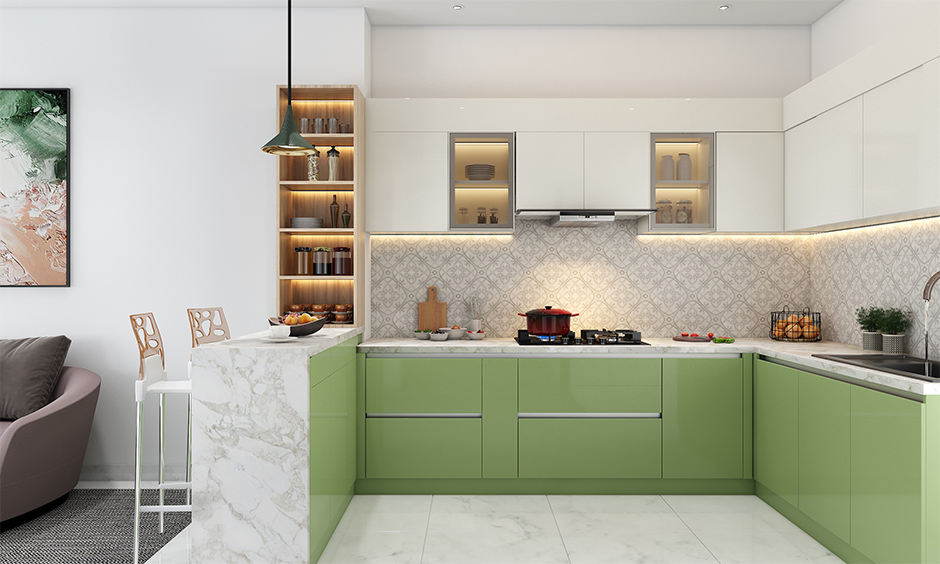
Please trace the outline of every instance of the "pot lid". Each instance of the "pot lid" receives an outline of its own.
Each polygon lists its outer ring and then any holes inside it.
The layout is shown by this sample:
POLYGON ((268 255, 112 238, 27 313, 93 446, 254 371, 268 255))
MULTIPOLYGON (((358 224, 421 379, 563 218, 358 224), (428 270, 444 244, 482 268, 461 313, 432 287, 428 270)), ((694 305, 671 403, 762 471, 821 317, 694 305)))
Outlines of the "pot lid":
POLYGON ((533 309, 526 312, 525 316, 537 316, 560 315, 573 315, 569 311, 561 309, 553 308, 553 306, 544 306, 544 308, 538 309, 533 309))

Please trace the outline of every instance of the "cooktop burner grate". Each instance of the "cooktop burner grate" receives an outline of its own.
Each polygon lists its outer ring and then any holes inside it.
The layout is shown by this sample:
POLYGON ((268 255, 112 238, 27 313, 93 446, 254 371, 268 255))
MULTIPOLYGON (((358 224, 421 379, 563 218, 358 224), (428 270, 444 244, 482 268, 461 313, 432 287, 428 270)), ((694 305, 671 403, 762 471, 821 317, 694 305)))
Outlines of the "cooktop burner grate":
POLYGON ((582 330, 579 338, 573 331, 563 336, 553 336, 531 335, 525 330, 519 330, 515 341, 521 345, 581 346, 590 345, 645 345, 649 347, 649 343, 643 342, 639 331, 631 330, 618 330, 610 331, 603 329, 601 330, 582 330))

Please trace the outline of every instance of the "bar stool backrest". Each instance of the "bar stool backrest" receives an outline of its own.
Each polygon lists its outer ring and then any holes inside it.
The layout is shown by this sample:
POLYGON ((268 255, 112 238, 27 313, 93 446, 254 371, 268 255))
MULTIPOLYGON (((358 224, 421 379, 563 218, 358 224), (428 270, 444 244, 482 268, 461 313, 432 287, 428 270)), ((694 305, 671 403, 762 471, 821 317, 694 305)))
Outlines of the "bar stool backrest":
POLYGON ((138 401, 143 401, 143 394, 150 385, 159 381, 166 380, 164 348, 161 336, 152 313, 130 314, 131 323, 139 349, 140 359, 139 374, 135 388, 138 401))
POLYGON ((205 344, 217 342, 226 340, 230 338, 229 328, 222 307, 210 307, 208 308, 193 308, 187 309, 191 327, 192 339, 192 346, 195 347, 205 344))

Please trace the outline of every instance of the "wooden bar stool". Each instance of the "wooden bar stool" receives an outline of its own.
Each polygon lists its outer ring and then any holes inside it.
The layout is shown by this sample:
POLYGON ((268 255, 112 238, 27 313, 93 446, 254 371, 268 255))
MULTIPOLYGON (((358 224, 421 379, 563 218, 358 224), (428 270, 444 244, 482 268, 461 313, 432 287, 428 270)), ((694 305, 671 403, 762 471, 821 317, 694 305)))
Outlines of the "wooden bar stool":
POLYGON ((135 473, 134 564, 139 562, 140 512, 159 512, 159 531, 164 533, 164 512, 192 512, 191 502, 184 505, 164 505, 164 492, 168 489, 186 489, 191 492, 190 443, 189 438, 191 434, 191 415, 188 414, 187 429, 187 482, 165 482, 165 399, 167 394, 174 393, 188 394, 191 403, 192 380, 168 381, 165 369, 164 347, 161 336, 152 313, 130 314, 130 319, 140 353, 140 366, 138 379, 135 383, 135 399, 137 403, 137 427, 135 473), (143 407, 147 394, 158 394, 160 403, 158 414, 159 440, 159 472, 158 481, 159 503, 155 505, 141 505, 141 462, 143 407))

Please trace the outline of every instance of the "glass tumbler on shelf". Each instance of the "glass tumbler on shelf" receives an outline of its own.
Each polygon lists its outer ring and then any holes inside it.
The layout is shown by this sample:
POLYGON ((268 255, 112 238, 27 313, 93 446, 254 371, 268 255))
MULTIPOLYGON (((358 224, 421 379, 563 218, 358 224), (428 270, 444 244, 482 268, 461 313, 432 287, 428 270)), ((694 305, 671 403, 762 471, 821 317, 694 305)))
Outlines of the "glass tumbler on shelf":
POLYGON ((477 222, 479 224, 487 224, 486 207, 480 207, 476 209, 478 213, 477 222))
POLYGON ((312 249, 309 247, 295 247, 295 254, 296 274, 300 276, 308 276, 312 274, 311 265, 311 253, 312 249))
POLYGON ((338 181, 338 172, 339 158, 340 154, 338 150, 337 151, 334 145, 328 152, 328 159, 329 181, 338 181))
POLYGON ((498 215, 498 211, 500 211, 496 208, 490 208, 490 216, 489 220, 490 224, 498 224, 499 222, 498 215))
POLYGON ((469 210, 465 207, 460 207, 458 214, 458 223, 463 224, 470 223, 469 218, 469 210))

